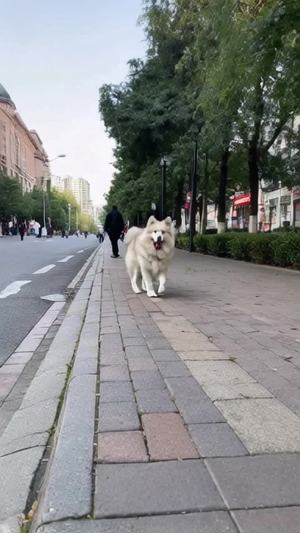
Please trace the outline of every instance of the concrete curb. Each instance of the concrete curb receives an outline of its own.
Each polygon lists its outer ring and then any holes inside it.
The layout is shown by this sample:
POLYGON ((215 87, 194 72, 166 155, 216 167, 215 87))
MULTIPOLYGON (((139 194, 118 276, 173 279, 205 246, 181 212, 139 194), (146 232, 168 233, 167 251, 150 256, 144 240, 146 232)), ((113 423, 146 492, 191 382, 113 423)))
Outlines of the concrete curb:
POLYGON ((82 285, 80 290, 85 291, 88 285, 92 282, 92 288, 70 378, 65 397, 64 405, 60 415, 55 443, 47 470, 42 489, 38 508, 32 524, 31 531, 36 531, 43 525, 53 521, 58 521, 70 516, 78 518, 89 515, 92 511, 92 496, 91 492, 94 445, 94 425, 98 361, 101 292, 102 286, 102 256, 101 249, 82 285))
MULTIPOLYGON (((41 461, 56 417, 60 399, 68 373, 68 366, 72 360, 80 335, 98 262, 97 249, 93 255, 94 261, 86 275, 83 283, 67 311, 66 316, 43 361, 24 397, 19 410, 15 413, 0 439, 0 448, 2 457, 0 457, 0 491, 1 495, 0 520, 0 533, 19 533, 19 519, 26 505, 32 482, 36 471, 41 461)), ((85 270, 92 259, 84 264, 85 270)))

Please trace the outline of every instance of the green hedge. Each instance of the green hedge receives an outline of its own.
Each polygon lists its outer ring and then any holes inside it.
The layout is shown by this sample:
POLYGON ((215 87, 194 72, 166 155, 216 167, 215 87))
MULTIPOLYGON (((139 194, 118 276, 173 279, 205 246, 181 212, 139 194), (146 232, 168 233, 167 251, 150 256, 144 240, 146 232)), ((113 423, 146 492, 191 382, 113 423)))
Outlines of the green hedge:
MULTIPOLYGON (((223 234, 211 235, 203 235, 197 234, 194 238, 194 243, 196 251, 207 254, 223 257, 228 257, 239 260, 250 261, 256 263, 273 265, 296 268, 300 270, 300 234, 296 232, 268 233, 262 234, 255 234, 228 232, 223 234)), ((176 242, 177 247, 183 249, 189 249, 189 235, 178 235, 176 242)))

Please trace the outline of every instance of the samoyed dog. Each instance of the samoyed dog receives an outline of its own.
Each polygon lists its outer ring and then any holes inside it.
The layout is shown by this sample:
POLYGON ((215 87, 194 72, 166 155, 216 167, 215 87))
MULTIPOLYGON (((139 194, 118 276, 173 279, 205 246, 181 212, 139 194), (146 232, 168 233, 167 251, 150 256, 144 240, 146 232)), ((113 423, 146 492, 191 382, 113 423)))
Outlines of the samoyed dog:
POLYGON ((128 231, 125 238, 125 243, 128 244, 125 259, 126 266, 130 278, 133 291, 137 294, 142 292, 141 288, 139 284, 142 280, 142 289, 146 291, 149 297, 157 297, 157 295, 162 295, 165 291, 166 277, 169 264, 174 252, 176 231, 170 216, 162 221, 158 221, 153 215, 149 219, 145 228, 132 227, 128 231), (158 285, 158 290, 156 291, 158 285))

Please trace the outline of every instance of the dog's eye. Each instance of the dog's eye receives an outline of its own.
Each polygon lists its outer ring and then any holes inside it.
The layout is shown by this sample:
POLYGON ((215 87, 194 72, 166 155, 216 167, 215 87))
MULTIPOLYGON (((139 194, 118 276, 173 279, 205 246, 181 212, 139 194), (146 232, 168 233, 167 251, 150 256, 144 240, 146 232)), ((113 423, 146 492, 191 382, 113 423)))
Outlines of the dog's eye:
POLYGON ((160 232, 163 234, 165 234, 165 231, 163 230, 160 232))

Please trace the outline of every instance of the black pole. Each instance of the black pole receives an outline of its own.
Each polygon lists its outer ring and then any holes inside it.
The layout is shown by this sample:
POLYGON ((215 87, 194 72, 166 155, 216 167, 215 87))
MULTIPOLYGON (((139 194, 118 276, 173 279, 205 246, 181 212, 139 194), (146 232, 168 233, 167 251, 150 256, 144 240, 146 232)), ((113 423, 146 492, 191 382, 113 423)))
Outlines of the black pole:
POLYGON ((189 251, 193 253, 195 249, 193 239, 194 241, 195 230, 196 208, 197 181, 197 167, 198 145, 198 139, 196 139, 194 149, 194 165, 192 179, 191 203, 190 208, 190 244, 189 251))
POLYGON ((167 160, 163 159, 163 163, 161 166, 161 173, 162 171, 161 178, 161 210, 160 208, 161 214, 161 219, 162 221, 165 217, 165 206, 166 186, 166 161, 167 160))

